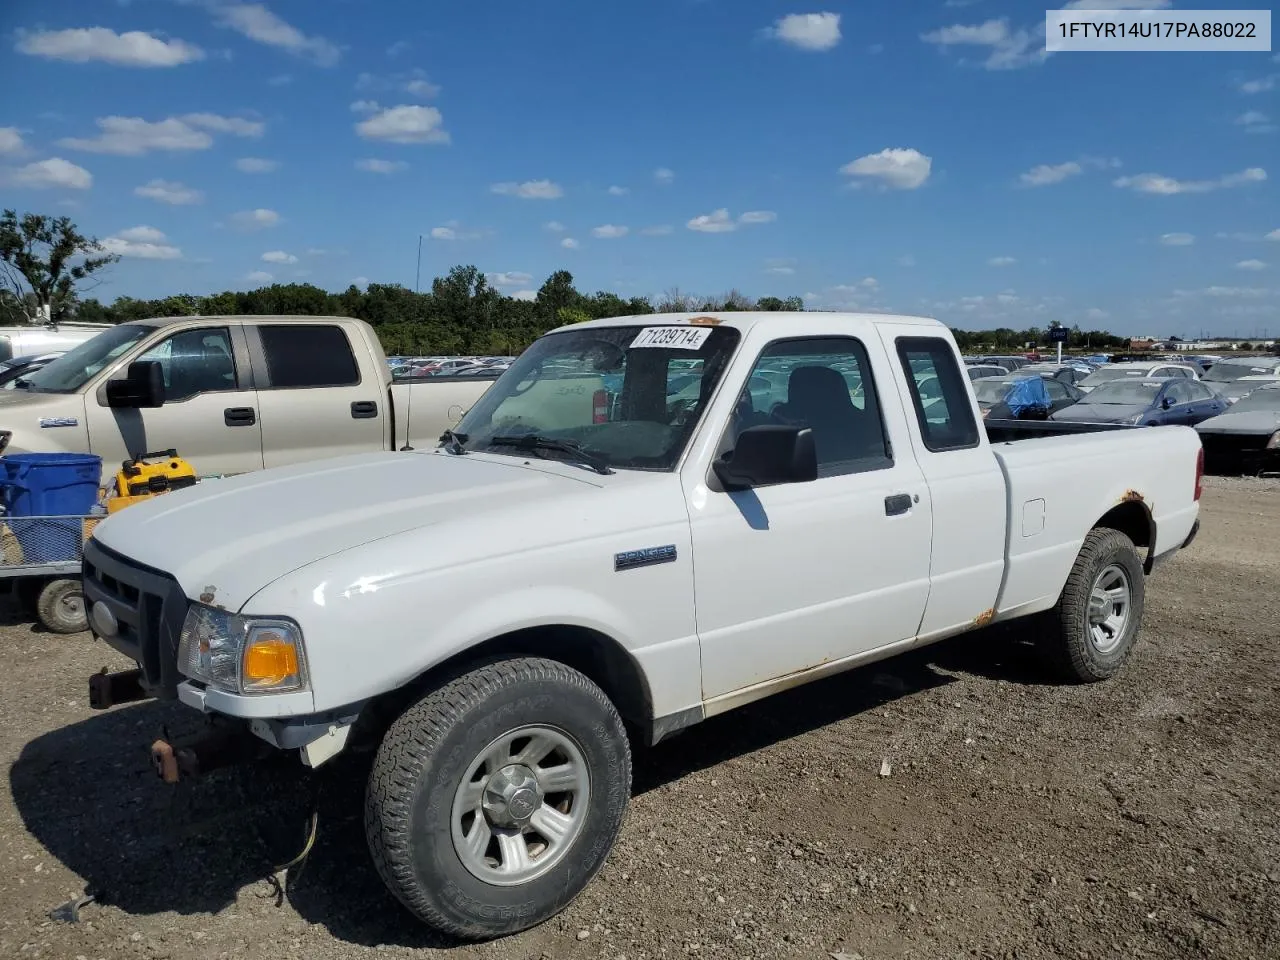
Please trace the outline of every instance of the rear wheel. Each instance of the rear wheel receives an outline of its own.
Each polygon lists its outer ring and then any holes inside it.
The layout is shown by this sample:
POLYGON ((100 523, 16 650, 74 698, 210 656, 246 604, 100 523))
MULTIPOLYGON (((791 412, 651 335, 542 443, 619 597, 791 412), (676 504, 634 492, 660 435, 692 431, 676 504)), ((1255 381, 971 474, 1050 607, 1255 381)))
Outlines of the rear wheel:
POLYGON ((628 741, 619 715, 605 694, 581 673, 555 661, 521 657, 477 668, 428 693, 392 724, 377 753, 365 797, 366 832, 375 863, 388 888, 421 920, 450 934, 468 939, 486 939, 527 929, 551 917, 570 903, 601 868, 620 828, 630 791, 631 761, 628 741))
POLYGON ((1099 527, 1087 536, 1056 606, 1045 618, 1043 630, 1037 642, 1048 663, 1064 681, 1080 683, 1107 679, 1116 673, 1127 658, 1136 640, 1143 612, 1145 592, 1145 578, 1141 560, 1133 543, 1124 533, 1099 527))
POLYGON ((47 583, 39 593, 36 604, 37 614, 40 621, 46 628, 56 633, 69 634, 81 632, 88 629, 83 595, 80 580, 56 579, 47 583))

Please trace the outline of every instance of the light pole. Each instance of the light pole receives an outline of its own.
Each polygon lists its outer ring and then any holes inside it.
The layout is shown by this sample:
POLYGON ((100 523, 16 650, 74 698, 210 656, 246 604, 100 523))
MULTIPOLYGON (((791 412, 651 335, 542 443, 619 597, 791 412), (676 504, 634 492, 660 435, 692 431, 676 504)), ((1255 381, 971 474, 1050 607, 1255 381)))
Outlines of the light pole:
POLYGON ((417 265, 415 279, 415 294, 420 292, 420 283, 421 261, 422 243, 423 237, 420 233, 418 239, 417 265))

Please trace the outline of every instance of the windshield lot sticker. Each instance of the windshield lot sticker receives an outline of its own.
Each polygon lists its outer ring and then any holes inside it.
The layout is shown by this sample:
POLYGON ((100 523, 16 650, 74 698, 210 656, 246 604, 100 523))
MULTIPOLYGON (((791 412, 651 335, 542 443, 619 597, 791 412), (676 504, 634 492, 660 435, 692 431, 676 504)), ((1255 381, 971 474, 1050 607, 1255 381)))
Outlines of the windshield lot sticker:
POLYGON ((712 331, 707 328, 679 327, 649 327, 642 329, 630 345, 631 348, 654 348, 699 350, 712 331))

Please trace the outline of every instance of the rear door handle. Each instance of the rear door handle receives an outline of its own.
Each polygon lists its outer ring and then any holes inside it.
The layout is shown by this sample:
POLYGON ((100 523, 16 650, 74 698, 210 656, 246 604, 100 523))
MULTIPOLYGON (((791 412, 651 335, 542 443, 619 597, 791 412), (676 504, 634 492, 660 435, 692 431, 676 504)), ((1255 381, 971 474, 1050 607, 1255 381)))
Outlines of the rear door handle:
POLYGON ((254 409, 249 407, 235 407, 224 409, 224 423, 229 427, 252 425, 256 423, 256 413, 254 409))
POLYGON ((885 497, 884 504, 886 516, 892 516, 901 515, 910 512, 914 498, 909 494, 898 494, 885 497))
POLYGON ((350 406, 352 419, 362 419, 377 418, 378 410, 376 401, 353 401, 350 406))

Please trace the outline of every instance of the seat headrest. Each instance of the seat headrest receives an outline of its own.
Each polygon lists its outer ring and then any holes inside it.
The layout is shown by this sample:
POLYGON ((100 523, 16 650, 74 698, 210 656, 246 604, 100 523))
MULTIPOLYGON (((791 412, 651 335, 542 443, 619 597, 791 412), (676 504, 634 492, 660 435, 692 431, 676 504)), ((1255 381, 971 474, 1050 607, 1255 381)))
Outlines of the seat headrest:
POLYGON ((794 369, 789 376, 788 385, 788 404, 810 409, 825 406, 852 406, 848 385, 843 376, 836 370, 823 366, 805 366, 794 369))

